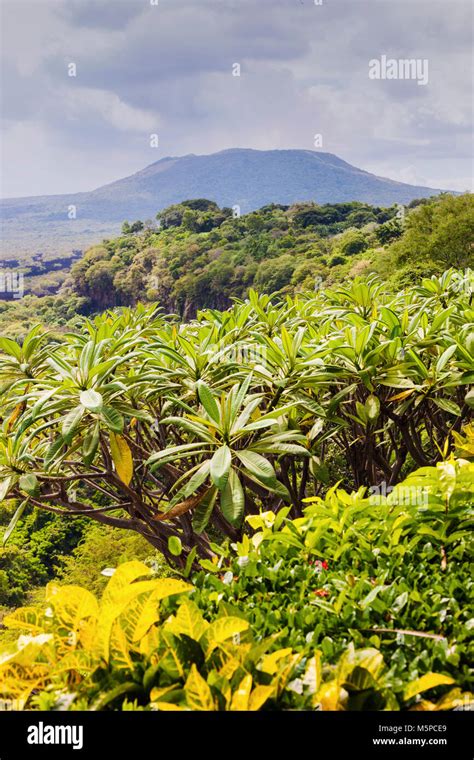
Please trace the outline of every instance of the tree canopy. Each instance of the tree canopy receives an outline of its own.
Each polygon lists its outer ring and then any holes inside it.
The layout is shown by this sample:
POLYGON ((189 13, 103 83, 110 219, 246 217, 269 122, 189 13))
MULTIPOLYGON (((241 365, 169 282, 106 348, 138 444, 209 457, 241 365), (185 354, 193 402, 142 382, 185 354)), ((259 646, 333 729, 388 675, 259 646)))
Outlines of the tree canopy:
POLYGON ((208 528, 238 538, 245 515, 290 504, 293 516, 302 514, 303 499, 316 493, 342 469, 348 486, 397 482, 409 465, 428 466, 449 452, 453 435, 471 417, 473 372, 472 275, 450 271, 407 291, 390 295, 375 278, 276 302, 255 292, 226 312, 207 310, 186 325, 164 316, 154 306, 107 313, 85 321, 81 329, 55 341, 35 327, 21 345, 7 338, 0 339, 3 422, 0 456, 1 497, 15 498, 45 510, 70 517, 87 515, 100 522, 137 531, 169 557, 171 538, 181 541, 183 563, 191 552, 204 556, 210 554, 208 528))

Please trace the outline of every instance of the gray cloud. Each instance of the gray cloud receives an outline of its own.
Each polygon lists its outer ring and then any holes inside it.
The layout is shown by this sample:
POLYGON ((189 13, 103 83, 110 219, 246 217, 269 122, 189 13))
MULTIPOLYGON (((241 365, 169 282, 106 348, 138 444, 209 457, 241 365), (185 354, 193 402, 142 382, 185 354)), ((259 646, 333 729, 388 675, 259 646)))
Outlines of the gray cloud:
POLYGON ((469 187, 472 79, 470 75, 471 9, 469 0, 398 0, 324 0, 320 7, 311 0, 160 0, 157 7, 143 0, 3 0, 2 127, 3 195, 27 195, 87 190, 122 176, 166 155, 213 152, 227 147, 281 148, 290 147, 313 148, 314 133, 323 134, 323 148, 361 167, 396 179, 456 189, 469 187), (430 79, 426 88, 413 81, 376 81, 368 79, 368 61, 383 54, 396 58, 428 58, 430 79), (160 149, 150 148, 149 136, 156 131, 160 136, 160 149), (232 63, 241 64, 241 77, 232 77, 232 63), (68 77, 68 63, 77 65, 77 77, 68 77))
POLYGON ((68 0, 58 8, 58 15, 71 25, 88 29, 102 29, 106 30, 123 28, 134 18, 140 15, 144 12, 146 5, 142 0, 116 0, 112 2, 99 0, 68 0))

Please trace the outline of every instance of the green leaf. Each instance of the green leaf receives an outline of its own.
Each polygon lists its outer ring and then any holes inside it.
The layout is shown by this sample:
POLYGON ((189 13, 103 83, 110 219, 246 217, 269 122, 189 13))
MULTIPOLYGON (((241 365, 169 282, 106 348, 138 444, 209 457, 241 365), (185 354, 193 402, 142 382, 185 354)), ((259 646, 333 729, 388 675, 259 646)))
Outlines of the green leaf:
POLYGON ((231 452, 228 446, 224 445, 217 450, 213 456, 210 463, 210 476, 212 481, 220 491, 224 489, 227 483, 232 457, 231 452))
POLYGON ((244 491, 238 475, 232 467, 229 473, 229 478, 225 488, 221 494, 221 507, 223 515, 228 522, 234 526, 239 526, 242 521, 244 513, 245 499, 244 491))
POLYGON ((45 469, 49 469, 50 466, 54 464, 60 453, 62 453, 62 450, 65 444, 65 439, 60 435, 49 447, 46 453, 44 461, 44 465, 45 469))
POLYGON ((85 465, 89 466, 92 462, 95 456, 99 443, 100 427, 98 421, 91 430, 86 435, 83 442, 82 450, 82 454, 85 465))
POLYGON ((170 553, 174 556, 180 556, 183 549, 181 539, 177 536, 170 536, 168 539, 168 549, 170 553))
POLYGON ((267 485, 271 486, 275 486, 277 481, 275 471, 271 463, 261 455, 249 450, 244 451, 237 451, 236 454, 244 466, 244 468, 258 480, 267 485))
POLYGON ((192 476, 188 482, 183 490, 182 494, 185 499, 195 493, 200 486, 204 483, 208 476, 210 471, 210 460, 205 460, 202 464, 192 476))
POLYGON ((124 426, 124 419, 122 415, 115 409, 108 406, 104 406, 101 411, 101 418, 108 428, 115 433, 122 433, 124 426))
POLYGON ((249 373, 239 388, 232 402, 232 413, 236 414, 242 405, 251 383, 252 379, 252 372, 249 373))
POLYGON ((407 591, 405 591, 398 595, 395 599, 392 605, 392 610, 399 613, 408 602, 409 595, 407 591))
POLYGON ((460 416, 461 412, 460 408, 456 402, 447 399, 441 398, 433 398, 434 403, 440 408, 448 413, 456 416, 460 416))
POLYGON ((406 353, 406 358, 411 360, 417 367, 422 378, 425 379, 427 378, 429 374, 427 369, 421 360, 417 355, 415 351, 410 348, 406 353))
POLYGON ((184 578, 188 578, 191 572, 194 561, 197 554, 198 547, 195 545, 189 553, 187 558, 185 567, 183 571, 184 578))
POLYGON ((383 585, 377 585, 372 589, 360 603, 360 607, 365 610, 376 598, 378 594, 387 587, 383 585))
POLYGON ((326 422, 322 419, 317 419, 313 425, 308 435, 309 440, 312 441, 321 433, 324 427, 325 423, 326 422))
POLYGON ((9 476, 5 478, 0 482, 0 502, 4 500, 7 496, 13 482, 13 476, 9 476))
POLYGON ((193 529, 197 534, 201 534, 205 529, 211 516, 217 497, 218 489, 214 487, 214 490, 207 495, 194 511, 192 521, 193 529))
POLYGON ((101 411, 103 404, 103 399, 101 394, 96 391, 89 389, 80 393, 80 403, 89 411, 95 413, 101 411))
POLYGON ((309 465, 311 474, 313 475, 313 477, 325 484, 329 484, 330 478, 330 474, 329 469, 326 463, 321 461, 316 457, 312 457, 309 465))
POLYGON ((365 405, 365 410, 368 420, 372 422, 377 420, 379 416, 380 412, 380 402, 376 395, 370 394, 366 400, 365 405))
POLYGON ((276 494, 286 501, 291 501, 291 496, 286 486, 282 483, 277 480, 272 484, 268 483, 264 484, 267 489, 271 492, 276 494))
MULTIPOLYGON (((281 407, 279 407, 263 415, 257 420, 258 422, 268 420, 272 421, 284 416, 289 412, 293 410, 298 404, 298 402, 293 402, 281 407)), ((250 427, 250 425, 246 427, 250 427)))
POLYGON ((209 387, 202 381, 198 381, 197 387, 199 398, 208 415, 218 424, 220 420, 219 408, 209 387))
POLYGON ((38 480, 35 474, 23 474, 19 479, 19 487, 21 491, 23 491, 31 496, 37 495, 39 491, 39 485, 38 480))
POLYGON ((167 460, 171 461, 180 457, 178 456, 187 452, 191 454, 201 453, 205 444, 196 441, 196 443, 186 444, 170 447, 160 451, 156 452, 150 456, 146 462, 147 465, 153 465, 157 463, 163 463, 167 460))
POLYGON ((467 405, 471 408, 474 408, 474 389, 471 389, 466 395, 464 400, 467 405))
POLYGON ((22 352, 21 348, 16 341, 6 337, 2 337, 0 340, 0 351, 1 351, 15 358, 20 362, 22 358, 22 352))
POLYGON ((129 695, 138 694, 142 691, 142 686, 134 682, 126 682, 114 687, 111 691, 101 692, 99 700, 95 703, 91 709, 94 711, 100 711, 117 699, 127 694, 129 695))
POLYGON ((455 353, 457 349, 457 345, 455 344, 448 347, 442 354, 439 358, 436 364, 436 373, 439 374, 444 368, 449 360, 455 353))
POLYGON ((360 402, 356 400, 356 406, 357 416, 349 415, 354 419, 355 419, 365 425, 368 420, 368 416, 366 406, 360 402))
POLYGON ((76 429, 84 414, 84 407, 80 404, 69 412, 64 419, 61 429, 61 433, 66 443, 70 445, 76 429))
POLYGON ((28 499, 25 499, 20 505, 15 512, 11 520, 4 533, 2 541, 2 545, 5 546, 10 536, 13 532, 25 509, 28 503, 28 499))

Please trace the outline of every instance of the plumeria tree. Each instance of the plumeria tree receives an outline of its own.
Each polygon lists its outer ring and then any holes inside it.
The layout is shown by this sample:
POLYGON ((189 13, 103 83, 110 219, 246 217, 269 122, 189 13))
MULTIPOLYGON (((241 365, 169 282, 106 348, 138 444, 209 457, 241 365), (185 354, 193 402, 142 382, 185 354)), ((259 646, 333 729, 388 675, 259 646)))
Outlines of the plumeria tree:
POLYGON ((136 531, 177 564, 190 567, 197 557, 212 557, 212 536, 240 537, 244 515, 287 506, 293 517, 301 516, 304 498, 318 493, 327 478, 327 463, 340 462, 349 485, 396 484, 408 465, 429 465, 448 453, 452 438, 471 417, 474 378, 472 276, 452 271, 397 296, 383 294, 376 279, 354 281, 349 287, 291 298, 280 304, 253 292, 227 312, 205 311, 186 325, 151 308, 138 307, 85 320, 82 330, 54 339, 37 327, 20 344, 6 337, 0 339, 0 393, 2 412, 0 447, 0 499, 16 499, 18 506, 7 536, 28 504, 68 518, 87 516, 102 523, 136 531))

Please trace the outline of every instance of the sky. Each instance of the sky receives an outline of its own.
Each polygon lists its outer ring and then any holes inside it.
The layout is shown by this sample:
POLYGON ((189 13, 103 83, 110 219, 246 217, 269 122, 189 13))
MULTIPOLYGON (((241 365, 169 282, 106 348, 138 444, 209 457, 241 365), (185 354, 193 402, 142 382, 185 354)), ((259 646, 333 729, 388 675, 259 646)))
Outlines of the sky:
POLYGON ((163 0, 0 0, 2 56, 1 61, 1 196, 12 197, 87 191, 128 175, 164 157, 208 153, 234 147, 262 149, 316 149, 330 152, 365 170, 408 183, 464 191, 472 187, 472 7, 470 0, 163 0), (428 82, 420 85, 416 79, 370 79, 368 62, 382 58, 427 60, 428 82))

